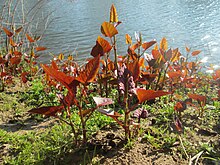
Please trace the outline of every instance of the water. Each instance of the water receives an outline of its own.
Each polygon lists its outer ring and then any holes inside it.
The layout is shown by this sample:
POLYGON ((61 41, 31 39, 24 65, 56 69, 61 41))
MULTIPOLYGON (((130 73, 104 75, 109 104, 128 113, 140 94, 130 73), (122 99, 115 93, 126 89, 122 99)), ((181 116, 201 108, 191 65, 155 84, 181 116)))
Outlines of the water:
POLYGON ((201 57, 208 56, 212 63, 219 63, 220 61, 219 55, 220 49, 220 0, 171 0, 167 1, 161 0, 131 0, 127 1, 107 0, 51 0, 44 4, 44 6, 40 9, 43 12, 49 12, 54 11, 50 17, 53 21, 47 29, 41 42, 42 46, 48 47, 48 51, 47 54, 42 56, 41 60, 48 61, 51 56, 48 56, 49 52, 53 54, 58 54, 62 52, 66 54, 70 53, 77 54, 77 58, 81 60, 91 57, 90 52, 95 43, 97 36, 102 35, 100 31, 100 26, 103 21, 109 21, 109 11, 112 3, 114 3, 116 7, 120 21, 122 21, 118 28, 119 33, 117 37, 118 41, 118 53, 122 55, 126 54, 125 34, 128 33, 134 38, 134 32, 137 31, 141 32, 143 36, 143 40, 148 41, 155 39, 159 41, 164 37, 166 37, 169 43, 169 47, 175 48, 179 46, 181 52, 185 53, 185 44, 194 50, 198 49, 202 50, 201 57))

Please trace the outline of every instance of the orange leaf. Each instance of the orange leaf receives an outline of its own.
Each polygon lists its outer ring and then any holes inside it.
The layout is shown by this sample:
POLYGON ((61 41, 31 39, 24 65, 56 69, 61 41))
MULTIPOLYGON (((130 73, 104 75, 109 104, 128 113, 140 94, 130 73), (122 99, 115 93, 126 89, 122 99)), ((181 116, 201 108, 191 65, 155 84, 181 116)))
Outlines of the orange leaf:
POLYGON ((38 51, 43 51, 47 49, 46 47, 36 47, 35 50, 38 51))
POLYGON ((146 50, 152 46, 157 42, 155 41, 151 41, 149 42, 145 42, 142 44, 142 48, 145 50, 146 50))
POLYGON ((186 103, 184 102, 177 102, 174 107, 174 110, 178 112, 180 112, 184 111, 187 107, 186 108, 186 103))
POLYGON ((95 57, 86 64, 85 69, 80 72, 79 71, 79 76, 75 79, 82 83, 84 84, 87 83, 92 82, 95 78, 99 70, 99 68, 100 56, 96 56, 98 57, 95 57))
POLYGON ((28 39, 30 43, 35 42, 35 41, 30 35, 26 34, 26 38, 28 39))
POLYGON ((13 40, 11 37, 9 40, 10 45, 14 47, 18 46, 17 45, 13 40))
POLYGON ((21 61, 21 57, 13 57, 10 59, 10 63, 13 65, 18 65, 21 61))
POLYGON ((15 30, 15 31, 17 34, 20 33, 23 28, 22 25, 21 27, 15 30))
POLYGON ((110 52, 112 48, 112 47, 108 41, 104 39, 99 36, 98 37, 96 43, 96 44, 93 48, 91 52, 91 54, 94 58, 95 57, 99 55, 102 56, 106 53, 110 52))
POLYGON ((147 90, 146 90, 142 88, 136 88, 135 90, 136 92, 137 98, 138 96, 139 104, 144 102, 145 101, 151 100, 157 97, 159 97, 170 94, 170 92, 161 91, 147 90))
POLYGON ((168 43, 165 37, 163 38, 162 39, 160 43, 160 49, 163 49, 161 50, 166 51, 168 48, 168 43))
POLYGON ((64 54, 62 53, 61 52, 58 56, 59 61, 60 60, 63 60, 64 58, 64 54))
POLYGON ((188 53, 190 52, 190 48, 186 46, 185 48, 188 53))
POLYGON ((126 40, 126 44, 132 44, 132 40, 130 35, 128 34, 126 34, 125 37, 126 40))
POLYGON ((107 105, 112 104, 114 103, 112 99, 110 98, 94 97, 93 98, 95 102, 98 107, 101 106, 103 106, 107 105))
POLYGON ((4 31, 8 37, 12 37, 13 35, 13 33, 6 28, 4 26, 3 29, 4 31))
POLYGON ((56 113, 59 112, 61 112, 64 108, 64 106, 51 106, 47 107, 35 108, 28 111, 30 113, 41 114, 43 115, 56 117, 56 113))
POLYGON ((112 37, 117 34, 118 34, 118 32, 116 28, 115 29, 114 25, 108 22, 104 22, 101 26, 101 31, 104 36, 112 38, 110 37, 112 37))
POLYGON ((118 17, 116 9, 113 3, 110 10, 110 22, 114 23, 118 22, 118 17))
POLYGON ((200 50, 196 50, 192 52, 191 55, 194 56, 198 56, 196 55, 200 54, 201 51, 200 50))

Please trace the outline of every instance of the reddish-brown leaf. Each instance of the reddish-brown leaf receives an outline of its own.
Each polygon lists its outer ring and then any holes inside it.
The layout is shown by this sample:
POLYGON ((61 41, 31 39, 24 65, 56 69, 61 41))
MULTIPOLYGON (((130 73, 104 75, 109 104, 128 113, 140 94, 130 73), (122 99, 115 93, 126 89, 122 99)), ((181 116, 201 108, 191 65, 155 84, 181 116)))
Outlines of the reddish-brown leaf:
POLYGON ((85 67, 85 69, 80 72, 79 71, 79 75, 80 76, 76 77, 76 81, 77 80, 82 83, 84 84, 87 83, 92 82, 95 78, 99 70, 99 68, 100 56, 96 56, 98 57, 95 57, 88 62, 85 67))
POLYGON ((21 57, 22 55, 22 53, 18 51, 14 51, 13 54, 17 57, 21 57))
POLYGON ((6 60, 1 57, 0 58, 0 64, 3 64, 7 62, 6 60))
POLYGON ((26 37, 29 41, 31 43, 35 42, 35 41, 30 35, 26 34, 26 37))
POLYGON ((57 81, 64 85, 69 91, 72 91, 71 83, 73 82, 74 78, 75 77, 68 76, 64 73, 55 69, 51 67, 49 67, 45 64, 42 64, 41 66, 45 72, 47 74, 57 81))
POLYGON ((178 71, 174 71, 176 72, 171 71, 167 73, 170 79, 177 78, 177 77, 181 77, 182 75, 181 71, 180 70, 178 71))
POLYGON ((23 28, 22 26, 17 29, 15 31, 17 34, 20 33, 23 28))
POLYGON ((205 106, 206 102, 206 96, 204 96, 196 94, 188 94, 188 97, 195 100, 199 103, 201 103, 202 106, 205 106))
POLYGON ((186 108, 186 103, 184 102, 177 102, 174 107, 174 110, 178 112, 181 112, 185 110, 186 108))
POLYGON ((43 51, 47 49, 46 47, 36 47, 35 50, 38 51, 43 51))
POLYGON ((145 101, 151 100, 155 98, 170 94, 170 92, 160 91, 162 90, 158 91, 150 90, 146 90, 142 88, 136 88, 135 90, 136 92, 137 98, 138 96, 139 104, 145 101))
POLYGON ((141 73, 139 60, 137 59, 131 63, 129 63, 127 67, 129 71, 130 70, 131 71, 133 78, 134 82, 136 82, 138 80, 141 73))
POLYGON ((13 35, 13 33, 6 28, 4 26, 3 29, 4 31, 8 37, 12 37, 13 35))
POLYGON ((21 57, 13 57, 10 59, 10 63, 13 65, 18 65, 21 61, 21 57))
POLYGON ((114 103, 112 99, 110 98, 105 98, 97 97, 93 97, 93 98, 95 102, 98 107, 107 105, 112 104, 114 103))
POLYGON ((111 51, 112 47, 108 41, 99 36, 98 36, 97 40, 99 44, 100 44, 103 49, 104 53, 107 53, 111 51))
POLYGON ((157 42, 153 40, 153 41, 148 42, 144 42, 142 45, 142 47, 145 51, 146 50, 152 46, 157 42))
POLYGON ((28 81, 27 76, 30 74, 28 72, 24 72, 22 73, 21 74, 21 79, 23 83, 26 83, 28 81))
POLYGON ((112 37, 117 34, 118 34, 118 32, 116 28, 115 29, 114 25, 108 22, 104 22, 101 26, 101 31, 104 36, 112 38, 110 37, 112 37))
POLYGON ((198 56, 196 55, 200 54, 201 51, 200 50, 196 50, 192 52, 191 55, 194 56, 198 56))
POLYGON ((56 114, 57 112, 61 112, 64 108, 64 106, 48 106, 50 107, 45 107, 35 108, 28 111, 30 113, 41 114, 43 115, 56 117, 57 116, 56 114))

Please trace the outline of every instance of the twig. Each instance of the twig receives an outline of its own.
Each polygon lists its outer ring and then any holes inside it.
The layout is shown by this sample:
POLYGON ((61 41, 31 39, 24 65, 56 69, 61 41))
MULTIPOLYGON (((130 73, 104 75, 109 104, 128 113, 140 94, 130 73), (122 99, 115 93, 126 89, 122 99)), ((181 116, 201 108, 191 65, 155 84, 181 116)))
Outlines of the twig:
POLYGON ((188 160, 189 158, 189 156, 186 151, 184 146, 180 135, 179 134, 179 139, 182 147, 187 158, 188 160))

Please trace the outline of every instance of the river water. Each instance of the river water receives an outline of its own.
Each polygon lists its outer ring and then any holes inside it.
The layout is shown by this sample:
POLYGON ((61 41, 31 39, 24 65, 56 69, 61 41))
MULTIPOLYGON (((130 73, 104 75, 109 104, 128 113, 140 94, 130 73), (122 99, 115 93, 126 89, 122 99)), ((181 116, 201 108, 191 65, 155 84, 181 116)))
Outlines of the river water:
POLYGON ((63 52, 66 54, 70 53, 76 55, 78 60, 83 60, 90 57, 90 52, 95 43, 97 36, 102 35, 100 31, 100 27, 103 21, 109 21, 109 11, 112 3, 114 3, 118 12, 119 20, 123 23, 118 26, 119 35, 117 35, 118 43, 118 53, 122 55, 126 54, 125 34, 128 33, 134 38, 134 32, 137 31, 142 33, 144 41, 149 41, 153 39, 159 41, 164 37, 166 37, 169 43, 169 47, 175 48, 178 47, 184 55, 185 53, 185 44, 194 50, 198 49, 202 50, 201 57, 209 57, 209 61, 216 64, 220 62, 219 54, 220 50, 220 0, 130 0, 126 1, 122 0, 50 0, 41 8, 42 12, 52 12, 50 18, 54 20, 47 29, 43 37, 41 44, 44 46, 48 47, 47 54, 42 56, 41 58, 44 62, 51 58, 48 54, 58 54, 63 52))

